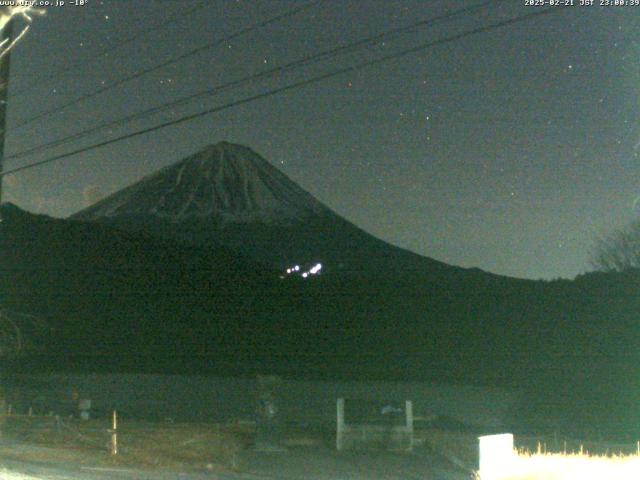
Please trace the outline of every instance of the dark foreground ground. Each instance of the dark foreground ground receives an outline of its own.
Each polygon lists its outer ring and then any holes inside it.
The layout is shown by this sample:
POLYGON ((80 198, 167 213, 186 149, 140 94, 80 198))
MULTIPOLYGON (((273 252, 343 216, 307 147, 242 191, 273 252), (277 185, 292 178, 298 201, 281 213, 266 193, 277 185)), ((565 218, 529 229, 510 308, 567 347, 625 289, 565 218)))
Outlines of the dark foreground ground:
POLYGON ((461 480, 470 478, 470 473, 452 463, 439 454, 419 448, 414 452, 405 454, 386 452, 359 452, 339 453, 328 448, 310 447, 289 448, 281 452, 257 452, 248 448, 240 454, 237 468, 232 471, 213 472, 208 470, 184 472, 161 469, 141 469, 130 467, 92 465, 86 458, 72 454, 62 449, 6 442, 0 446, 0 480, 108 480, 202 480, 206 479, 233 480, 303 480, 405 480, 410 479, 461 480))

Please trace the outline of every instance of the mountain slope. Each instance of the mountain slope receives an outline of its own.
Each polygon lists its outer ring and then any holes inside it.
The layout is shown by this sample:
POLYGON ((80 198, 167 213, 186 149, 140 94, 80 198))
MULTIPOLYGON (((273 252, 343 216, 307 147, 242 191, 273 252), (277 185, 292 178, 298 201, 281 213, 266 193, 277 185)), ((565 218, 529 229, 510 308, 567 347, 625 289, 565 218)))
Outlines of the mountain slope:
POLYGON ((429 274, 456 274, 464 271, 391 245, 370 235, 330 210, 249 148, 223 142, 211 146, 173 165, 166 167, 72 216, 73 220, 107 223, 129 231, 143 231, 160 237, 178 239, 185 242, 202 245, 218 242, 261 261, 283 268, 294 265, 322 263, 324 271, 373 272, 377 273, 418 271, 429 274))
POLYGON ((245 147, 222 142, 211 146, 173 165, 166 167, 75 215, 76 219, 91 220, 129 216, 150 215, 176 224, 188 220, 206 218, 219 224, 260 222, 270 224, 287 224, 313 216, 332 215, 329 210, 254 152, 245 147))
POLYGON ((616 434, 640 424, 634 399, 638 389, 640 274, 589 275, 573 281, 533 282, 486 275, 444 275, 427 282, 421 273, 379 276, 322 275, 309 282, 266 270, 222 248, 188 246, 148 235, 126 233, 101 224, 52 219, 5 207, 0 230, 0 302, 9 310, 37 315, 53 328, 50 334, 36 342, 45 348, 47 356, 24 358, 7 366, 7 371, 65 370, 194 373, 229 375, 278 374, 301 378, 423 380, 509 386, 523 389, 525 403, 514 413, 519 423, 532 416, 535 428, 564 426, 575 430, 597 422, 601 433, 608 427, 616 434))
MULTIPOLYGON (((80 352, 106 369, 123 368, 135 371, 214 372, 218 374, 274 373, 295 377, 415 379, 500 385, 522 388, 525 402, 514 416, 533 416, 534 426, 581 428, 597 421, 619 433, 640 421, 633 406, 638 389, 640 274, 588 275, 572 281, 538 282, 513 279, 454 267, 394 247, 367 234, 328 209, 247 148, 220 143, 146 178, 65 221, 22 214, 23 221, 4 221, 0 227, 0 268, 11 274, 0 277, 0 295, 13 309, 46 316, 59 329, 47 345, 53 353, 80 352), (280 267, 322 261, 323 271, 349 274, 319 276, 311 282, 267 270, 232 253, 239 252, 280 267)), ((83 369, 90 362, 82 356, 83 369)))
POLYGON ((6 204, 2 209, 3 221, 0 225, 0 302, 10 310, 35 315, 47 321, 56 333, 41 342, 47 351, 104 354, 110 352, 160 351, 164 348, 189 347, 191 332, 208 329, 207 325, 240 308, 251 293, 277 279, 276 273, 245 259, 222 247, 194 247, 152 237, 125 233, 106 226, 85 224, 29 214, 6 204))

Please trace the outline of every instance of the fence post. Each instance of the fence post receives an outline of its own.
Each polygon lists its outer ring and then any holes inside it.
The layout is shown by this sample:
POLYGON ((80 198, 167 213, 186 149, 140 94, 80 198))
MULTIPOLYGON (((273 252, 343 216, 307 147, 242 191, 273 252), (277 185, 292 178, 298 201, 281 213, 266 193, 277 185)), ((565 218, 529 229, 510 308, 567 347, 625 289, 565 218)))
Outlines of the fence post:
POLYGON ((339 452, 344 448, 344 440, 345 418, 345 402, 344 398, 337 398, 337 414, 336 437, 336 447, 339 452))
POLYGON ((407 433, 409 438, 408 445, 408 450, 411 451, 413 450, 414 438, 413 412, 413 406, 411 400, 405 400, 405 412, 407 433))
POLYGON ((283 443, 283 415, 281 411, 281 400, 282 380, 280 377, 271 375, 258 375, 258 403, 256 411, 256 430, 255 451, 280 451, 284 450, 283 443))
POLYGON ((413 414, 412 401, 410 400, 405 400, 405 409, 406 423, 406 427, 411 431, 413 431, 413 414))
POLYGON ((110 449, 112 455, 116 455, 118 454, 117 431, 117 413, 114 409, 112 417, 111 441, 110 449))

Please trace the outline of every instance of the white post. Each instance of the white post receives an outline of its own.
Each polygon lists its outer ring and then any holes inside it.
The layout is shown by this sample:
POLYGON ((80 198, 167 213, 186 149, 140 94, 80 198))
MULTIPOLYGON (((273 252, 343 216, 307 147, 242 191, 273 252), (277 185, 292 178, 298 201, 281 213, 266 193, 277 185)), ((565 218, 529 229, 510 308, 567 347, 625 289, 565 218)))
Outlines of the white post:
POLYGON ((405 403, 406 425, 407 429, 412 432, 413 432, 413 416, 412 401, 410 400, 406 400, 405 403))
POLYGON ((513 434, 501 434, 497 435, 489 435, 479 437, 479 472, 481 480, 494 480, 508 476, 510 469, 511 471, 514 458, 514 445, 513 434))
POLYGON ((345 408, 345 402, 343 398, 339 398, 337 401, 337 417, 336 440, 336 447, 338 451, 342 450, 344 446, 344 441, 343 434, 344 436, 345 418, 344 412, 345 408))
POLYGON ((117 428, 117 412, 118 411, 114 410, 112 416, 111 442, 110 447, 110 451, 112 455, 118 455, 117 428))
POLYGON ((414 438, 413 413, 412 402, 411 400, 406 400, 405 403, 406 429, 407 428, 409 439, 409 448, 410 452, 413 448, 414 438))

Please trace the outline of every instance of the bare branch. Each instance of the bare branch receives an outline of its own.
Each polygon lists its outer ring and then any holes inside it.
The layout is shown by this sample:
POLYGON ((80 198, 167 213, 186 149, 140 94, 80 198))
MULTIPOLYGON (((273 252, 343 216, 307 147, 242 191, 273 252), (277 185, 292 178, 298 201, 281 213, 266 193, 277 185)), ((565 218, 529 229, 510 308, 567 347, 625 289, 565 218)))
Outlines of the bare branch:
POLYGON ((33 315, 10 311, 6 309, 0 309, 0 356, 9 357, 19 356, 34 350, 39 350, 36 338, 41 336, 43 331, 47 330, 45 322, 40 318, 33 315))
POLYGON ((593 268, 602 271, 616 271, 620 272, 632 269, 640 269, 640 221, 636 221, 626 228, 618 230, 606 237, 597 240, 592 254, 590 262, 593 268))

